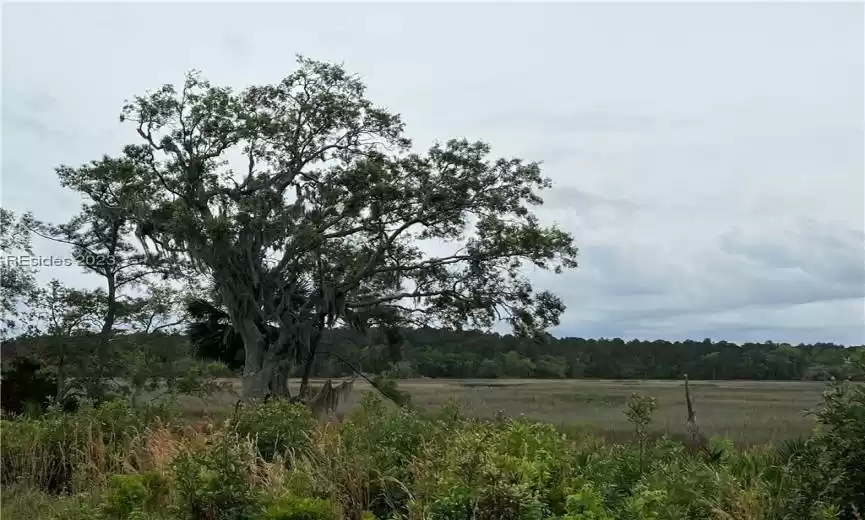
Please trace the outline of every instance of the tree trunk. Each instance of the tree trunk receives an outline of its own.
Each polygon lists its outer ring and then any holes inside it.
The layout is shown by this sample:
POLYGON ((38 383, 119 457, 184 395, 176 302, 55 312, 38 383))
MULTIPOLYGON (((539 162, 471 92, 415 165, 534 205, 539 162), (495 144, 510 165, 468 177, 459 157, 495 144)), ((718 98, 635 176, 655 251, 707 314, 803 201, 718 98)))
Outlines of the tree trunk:
POLYGON ((291 363, 278 341, 272 345, 269 334, 260 329, 256 314, 248 309, 254 308, 253 303, 245 300, 234 293, 232 289, 223 287, 220 291, 223 301, 228 308, 228 313, 233 327, 243 340, 245 360, 242 383, 242 395, 243 399, 262 398, 268 395, 275 396, 289 396, 288 382, 291 363))
POLYGON ((289 385, 289 378, 290 364, 285 360, 277 360, 270 365, 272 365, 271 372, 271 385, 269 389, 270 396, 290 397, 289 385))
POLYGON ((248 319, 247 323, 241 323, 237 329, 244 342, 245 361, 243 373, 242 388, 242 394, 245 399, 264 397, 271 386, 270 379, 273 373, 272 367, 265 367, 264 361, 267 347, 265 339, 257 329, 252 321, 248 319))
POLYGON ((275 396, 289 396, 289 391, 288 384, 289 374, 288 365, 284 361, 270 358, 265 360, 258 370, 252 371, 245 368, 242 383, 242 395, 244 399, 258 398, 262 398, 268 395, 275 396))
MULTIPOLYGON (((219 284, 218 289, 229 315, 230 322, 236 333, 240 335, 244 345, 244 364, 242 380, 242 399, 263 398, 272 386, 271 380, 275 372, 271 366, 266 367, 265 363, 268 347, 267 339, 256 324, 255 305, 245 297, 236 293, 234 289, 228 284, 219 284)), ((227 276, 229 280, 233 277, 227 276)))
POLYGON ((116 298, 116 281, 113 274, 106 277, 107 279, 107 309, 101 332, 103 336, 110 334, 113 330, 113 326, 116 320, 117 303, 116 298))
POLYGON ((304 395, 308 389, 310 375, 315 359, 317 348, 320 342, 321 336, 321 328, 318 328, 313 334, 310 340, 310 345, 308 355, 306 359, 299 392, 300 395, 304 395))
POLYGON ((315 354, 312 350, 306 360, 302 377, 299 391, 299 395, 305 395, 308 389, 311 370, 314 360, 315 354))
POLYGON ((65 362, 65 354, 66 350, 65 343, 65 338, 62 341, 57 371, 56 393, 55 400, 57 404, 60 404, 65 393, 65 381, 66 377, 65 362))
POLYGON ((244 341, 245 361, 242 384, 242 395, 245 399, 256 398, 262 398, 267 395, 276 396, 284 396, 289 395, 288 384, 290 365, 287 359, 281 359, 281 354, 275 353, 280 349, 274 349, 268 344, 267 339, 259 330, 253 320, 245 320, 237 329, 244 341))

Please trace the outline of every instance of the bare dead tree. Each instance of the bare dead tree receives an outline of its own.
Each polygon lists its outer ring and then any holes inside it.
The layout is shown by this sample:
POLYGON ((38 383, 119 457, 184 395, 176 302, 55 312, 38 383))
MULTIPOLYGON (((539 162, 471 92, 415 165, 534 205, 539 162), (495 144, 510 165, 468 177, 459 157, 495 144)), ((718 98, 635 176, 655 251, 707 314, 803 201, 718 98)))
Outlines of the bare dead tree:
POLYGON ((694 453, 708 450, 708 439, 701 433, 697 424, 690 389, 688 375, 684 373, 685 385, 685 394, 687 410, 687 434, 688 436, 686 444, 689 450, 694 453))

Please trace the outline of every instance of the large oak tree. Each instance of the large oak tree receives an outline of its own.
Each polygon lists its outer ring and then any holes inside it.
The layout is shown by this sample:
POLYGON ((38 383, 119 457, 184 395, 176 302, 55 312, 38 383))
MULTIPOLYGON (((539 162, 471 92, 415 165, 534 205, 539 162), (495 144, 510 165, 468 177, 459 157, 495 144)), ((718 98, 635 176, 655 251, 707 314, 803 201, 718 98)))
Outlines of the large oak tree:
POLYGON ((535 292, 522 270, 528 264, 558 272, 576 266, 576 249, 568 232, 542 225, 530 209, 542 203, 539 192, 552 186, 535 162, 491 157, 488 144, 454 139, 421 153, 413 153, 400 118, 367 100, 363 83, 340 66, 298 58, 298 69, 276 85, 253 86, 240 92, 215 86, 191 72, 179 90, 168 84, 126 104, 120 120, 134 123, 141 143, 125 147, 125 158, 139 166, 138 197, 124 197, 120 204, 137 223, 144 241, 154 241, 154 255, 181 255, 213 279, 234 328, 244 342, 244 395, 285 394, 290 365, 313 358, 322 329, 340 324, 361 328, 371 325, 422 325, 488 328, 501 318, 509 321, 520 335, 534 335, 557 323, 564 306, 553 293, 535 292), (272 335, 263 324, 277 327, 272 335))

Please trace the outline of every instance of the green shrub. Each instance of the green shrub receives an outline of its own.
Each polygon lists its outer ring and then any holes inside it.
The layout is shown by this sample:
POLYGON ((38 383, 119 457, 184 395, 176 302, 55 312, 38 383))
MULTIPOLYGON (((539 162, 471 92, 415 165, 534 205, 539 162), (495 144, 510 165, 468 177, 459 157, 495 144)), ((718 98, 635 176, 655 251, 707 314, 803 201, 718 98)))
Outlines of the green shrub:
POLYGON ((171 466, 175 490, 178 501, 175 505, 177 515, 183 520, 246 520, 257 510, 260 492, 254 488, 253 473, 255 462, 254 447, 230 432, 219 432, 213 436, 209 445, 186 449, 173 460, 171 466))
POLYGON ((429 517, 432 520, 464 520, 471 517, 473 506, 473 499, 474 495, 471 489, 467 486, 457 486, 444 492, 433 500, 430 508, 429 517))
POLYGON ((823 407, 817 412, 821 427, 815 440, 823 451, 824 459, 823 469, 828 475, 832 475, 831 492, 843 512, 842 519, 855 519, 857 512, 865 515, 865 385, 846 382, 831 382, 824 395, 823 407))
MULTIPOLYGON (((53 512, 48 515, 46 520, 93 520, 102 518, 102 514, 100 508, 91 498, 85 494, 77 494, 79 495, 63 496, 58 498, 53 512)), ((133 519, 136 520, 144 520, 142 519, 133 519)))
POLYGON ((272 461, 276 455, 286 455, 297 452, 309 446, 309 435, 316 423, 311 411, 307 406, 299 404, 292 404, 283 400, 276 399, 265 403, 248 404, 242 408, 237 418, 235 427, 237 432, 244 436, 248 436, 254 440, 259 453, 265 460, 272 461))
POLYGON ((118 520, 125 520, 134 512, 143 511, 149 499, 150 493, 140 475, 113 475, 109 481, 109 488, 105 503, 102 511, 110 518, 118 520))
POLYGON ((582 487, 566 498, 566 514, 562 520, 613 520, 605 508, 603 495, 594 488, 590 483, 586 483, 582 487))
POLYGON ((412 407, 411 395, 407 392, 403 391, 399 389, 397 381, 393 378, 379 375, 380 376, 375 376, 372 382, 378 392, 392 401, 398 406, 403 407, 412 407))
POLYGON ((724 469, 714 469, 699 458, 688 455, 673 445, 662 441, 654 446, 652 452, 652 464, 640 480, 631 487, 629 494, 622 503, 621 509, 636 520, 683 520, 687 519, 700 520, 711 517, 711 509, 705 502, 704 497, 713 497, 719 494, 718 472, 724 469))
POLYGON ((378 395, 371 392, 362 397, 360 409, 342 425, 342 438, 346 450, 360 451, 370 454, 377 469, 394 477, 401 477, 405 474, 402 471, 418 451, 428 426, 415 412, 407 409, 387 409, 378 395))
POLYGON ((113 475, 109 478, 107 492, 101 509, 104 515, 110 520, 130 520, 135 516, 140 514, 156 512, 167 507, 169 492, 169 482, 167 478, 157 473, 149 472, 139 474, 113 475))
POLYGON ((99 425, 105 442, 122 441, 143 433, 149 428, 156 424, 171 424, 174 414, 169 404, 161 403, 146 403, 142 405, 133 407, 127 399, 117 399, 103 403, 99 407, 88 406, 82 406, 76 415, 85 421, 91 421, 99 425))
POLYGON ((66 491, 70 490, 74 461, 73 456, 83 447, 69 436, 70 432, 66 421, 58 417, 36 419, 21 419, 13 421, 3 421, 0 425, 0 438, 2 465, 2 483, 4 487, 15 483, 40 489, 50 493, 66 491))
POLYGON ((477 520, 541 520, 547 517, 547 511, 534 492, 527 485, 511 484, 501 482, 482 488, 479 492, 475 504, 475 509, 473 517, 477 520))
POLYGON ((278 501, 266 508, 259 518, 261 520, 340 520, 339 515, 335 511, 332 503, 326 500, 311 498, 303 498, 289 497, 278 501))
POLYGON ((124 401, 106 403, 98 408, 85 404, 77 413, 67 414, 52 409, 41 417, 2 422, 0 437, 3 447, 4 518, 28 518, 20 514, 30 502, 36 518, 112 520, 252 520, 361 518, 365 519, 500 520, 702 520, 710 518, 742 518, 767 520, 853 518, 853 507, 861 497, 865 399, 862 389, 847 383, 830 384, 819 416, 821 428, 813 437, 776 446, 741 450, 725 439, 711 439, 711 456, 690 454, 681 443, 667 439, 651 440, 645 430, 650 409, 633 400, 631 411, 640 442, 614 445, 584 434, 569 438, 549 424, 501 416, 489 421, 461 418, 455 406, 424 416, 413 410, 391 406, 374 393, 365 394, 359 410, 341 424, 318 425, 307 408, 277 401, 252 405, 241 412, 233 427, 208 430, 203 444, 195 434, 173 459, 168 478, 156 473, 134 473, 138 459, 129 450, 140 450, 151 427, 166 421, 158 408, 133 409, 124 401), (63 495, 53 498, 34 489, 81 491, 87 485, 96 491, 86 495, 63 495), (291 467, 263 462, 294 450, 291 467), (7 489, 15 490, 21 498, 6 507, 7 489), (289 495, 271 502, 266 497, 289 495))
MULTIPOLYGON (((338 448, 340 454, 329 455, 342 457, 346 465, 352 468, 350 473, 334 472, 333 478, 342 480, 335 483, 346 489, 364 488, 362 494, 368 497, 361 500, 359 506, 370 509, 378 518, 386 518, 395 513, 405 514, 411 497, 406 488, 411 479, 410 465, 419 452, 424 439, 434 431, 428 422, 422 420, 415 411, 405 408, 386 407, 379 394, 370 392, 363 395, 360 408, 341 426, 338 448)), ((357 505, 344 504, 344 509, 350 510, 357 505)))
MULTIPOLYGON (((784 518, 823 518, 821 511, 832 505, 835 500, 828 485, 831 481, 826 472, 827 463, 825 450, 819 438, 812 438, 800 441, 785 443, 779 446, 775 454, 779 474, 765 475, 773 479, 769 484, 781 490, 775 493, 781 497, 778 506, 778 515, 784 518)), ((734 472, 739 468, 735 459, 729 465, 734 472)), ((750 471, 755 471, 759 462, 749 464, 755 467, 750 471)))
POLYGON ((635 391, 628 402, 625 412, 629 422, 634 425, 639 447, 639 468, 642 473, 644 466, 645 451, 648 440, 647 432, 652 420, 652 415, 657 408, 657 404, 655 398, 635 391))
POLYGON ((415 463, 415 480, 413 487, 417 500, 428 502, 435 516, 445 518, 460 517, 468 507, 475 516, 488 514, 500 518, 540 518, 552 514, 562 514, 565 510, 565 498, 570 492, 574 471, 571 465, 575 455, 574 448, 553 426, 521 419, 490 422, 466 422, 449 430, 447 436, 433 445, 427 444, 420 460, 415 463))
POLYGON ((681 515, 677 508, 671 506, 668 500, 668 495, 666 491, 662 489, 651 489, 647 486, 643 485, 638 485, 626 500, 624 506, 624 512, 631 518, 638 520, 678 520, 686 517, 681 515))
POLYGON ((463 520, 471 518, 477 520, 541 520, 550 516, 548 510, 528 486, 501 482, 477 488, 466 486, 456 486, 440 494, 431 504, 429 517, 433 520, 463 520))
MULTIPOLYGON (((58 520, 66 518, 91 518, 75 512, 87 506, 92 506, 94 501, 89 495, 52 495, 27 485, 11 484, 2 488, 2 500, 0 500, 0 517, 4 520, 25 520, 43 519, 58 520)), ((89 507, 91 515, 95 508, 89 507)))

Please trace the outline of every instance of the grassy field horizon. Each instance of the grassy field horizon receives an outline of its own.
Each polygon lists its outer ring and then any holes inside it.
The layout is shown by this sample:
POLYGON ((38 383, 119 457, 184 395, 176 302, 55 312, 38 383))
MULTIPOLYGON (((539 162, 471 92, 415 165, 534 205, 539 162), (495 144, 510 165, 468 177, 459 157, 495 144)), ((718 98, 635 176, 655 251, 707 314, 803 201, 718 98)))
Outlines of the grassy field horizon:
MULTIPOLYGON (((525 416, 529 419, 550 422, 566 429, 583 429, 613 438, 628 437, 633 429, 624 414, 627 399, 636 391, 655 397, 658 405, 651 428, 653 434, 677 437, 685 434, 686 405, 683 380, 545 379, 443 379, 419 378, 399 380, 399 388, 409 393, 415 406, 422 410, 435 410, 453 401, 465 415, 492 419, 498 412, 510 417, 525 416)), ((797 381, 703 381, 690 381, 697 422, 702 432, 709 436, 727 436, 740 443, 749 444, 781 441, 810 434, 815 424, 814 418, 806 413, 820 403, 825 382, 797 381)), ((190 414, 216 417, 234 407, 238 396, 227 392, 212 397, 206 405, 199 400, 186 401, 184 407, 190 414)), ((357 406, 364 392, 373 389, 369 383, 358 377, 351 396, 339 409, 340 414, 350 414, 357 406)), ((240 378, 231 378, 236 390, 240 390, 240 378)), ((312 379, 314 386, 323 383, 326 379, 312 379)))

